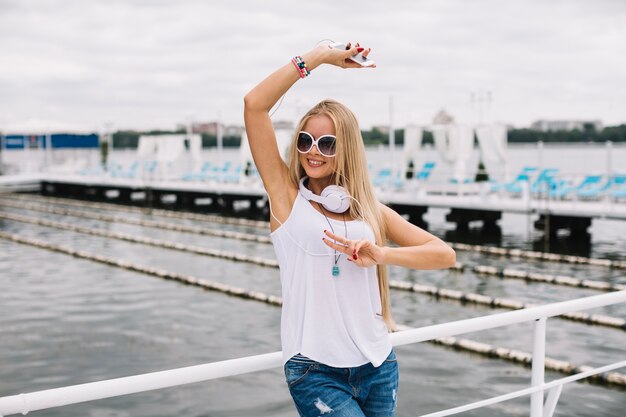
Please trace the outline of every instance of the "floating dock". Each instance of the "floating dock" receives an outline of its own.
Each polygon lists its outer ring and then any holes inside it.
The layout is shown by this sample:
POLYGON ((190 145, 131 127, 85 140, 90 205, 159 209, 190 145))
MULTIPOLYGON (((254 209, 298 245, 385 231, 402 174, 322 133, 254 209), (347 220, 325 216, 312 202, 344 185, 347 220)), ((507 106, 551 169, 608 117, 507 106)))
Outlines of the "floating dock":
MULTIPOLYGON (((37 176, 0 177, 0 191, 40 191, 43 195, 157 208, 218 213, 228 215, 239 215, 258 218, 267 215, 267 198, 261 183, 252 177, 248 183, 231 183, 176 181, 155 181, 138 179, 56 175, 37 176)), ((426 226, 423 216, 430 208, 449 209, 446 220, 457 224, 458 229, 468 228, 470 222, 481 221, 484 229, 495 228, 503 212, 539 216, 534 228, 553 234, 562 229, 569 229, 572 235, 585 234, 593 219, 626 220, 626 204, 608 200, 590 201, 580 201, 537 199, 526 196, 516 198, 501 194, 482 192, 479 184, 444 186, 437 191, 430 187, 422 187, 410 190, 376 190, 379 200, 388 205, 417 225, 426 226)))

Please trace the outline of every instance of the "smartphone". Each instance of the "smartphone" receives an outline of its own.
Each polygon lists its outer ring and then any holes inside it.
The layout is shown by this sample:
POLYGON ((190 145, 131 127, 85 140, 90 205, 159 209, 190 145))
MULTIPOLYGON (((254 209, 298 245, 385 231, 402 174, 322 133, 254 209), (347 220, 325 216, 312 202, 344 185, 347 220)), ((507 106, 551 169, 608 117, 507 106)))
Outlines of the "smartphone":
MULTIPOLYGON (((370 59, 369 58, 362 55, 362 53, 359 53, 353 56, 349 59, 364 67, 369 67, 375 65, 375 61, 370 59)), ((329 45, 335 49, 346 50, 346 45, 341 43, 333 43, 329 45)))

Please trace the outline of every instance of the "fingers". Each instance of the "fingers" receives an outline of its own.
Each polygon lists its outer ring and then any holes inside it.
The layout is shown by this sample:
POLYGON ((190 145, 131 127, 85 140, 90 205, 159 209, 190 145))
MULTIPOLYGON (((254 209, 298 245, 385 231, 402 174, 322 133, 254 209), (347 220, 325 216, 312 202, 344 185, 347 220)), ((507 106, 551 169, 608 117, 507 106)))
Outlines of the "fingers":
POLYGON ((349 241, 347 255, 348 255, 348 259, 349 261, 351 257, 352 259, 353 260, 357 260, 358 255, 357 254, 356 245, 358 241, 349 241))
POLYGON ((350 41, 349 43, 347 43, 345 48, 347 57, 350 57, 357 54, 358 53, 362 53, 366 51, 367 50, 358 43, 358 42, 353 45, 350 41))
POLYGON ((360 240, 360 242, 359 240, 355 246, 354 251, 355 260, 356 258, 357 260, 359 252, 363 246, 367 244, 369 242, 365 240, 360 240))
MULTIPOLYGON (((337 49, 329 44, 326 47, 334 51, 325 54, 325 63, 331 64, 343 68, 376 68, 372 63, 364 66, 359 62, 354 62, 351 58, 358 54, 361 54, 365 57, 370 54, 372 48, 366 48, 357 43, 349 42, 344 46, 345 50, 337 49)), ((324 48, 324 45, 320 45, 319 48, 324 48)))
POLYGON ((335 234, 330 231, 326 230, 324 230, 324 233, 330 238, 344 245, 345 246, 347 245, 348 241, 345 237, 338 235, 335 234))
POLYGON ((354 46, 349 49, 345 51, 344 58, 346 64, 353 62, 348 59, 359 53, 358 48, 359 47, 354 46))
MULTIPOLYGON (((366 48, 362 47, 359 43, 354 44, 348 43, 346 49, 344 56, 344 61, 340 66, 344 68, 363 68, 362 64, 352 61, 350 58, 360 53, 363 57, 367 57, 371 52, 371 48, 366 48)), ((369 65, 365 67, 371 68, 375 68, 375 65, 369 65)))
POLYGON ((359 253, 361 249, 367 246, 370 242, 366 240, 349 240, 341 236, 335 234, 329 231, 323 231, 328 237, 322 238, 325 244, 331 248, 346 255, 349 261, 355 261, 359 259, 359 253))
POLYGON ((357 254, 356 246, 360 241, 349 240, 339 235, 337 235, 329 231, 325 230, 324 233, 329 237, 321 239, 330 247, 337 251, 345 254, 354 259, 357 254))
POLYGON ((322 239, 326 245, 333 249, 337 251, 351 256, 351 250, 348 245, 334 242, 331 240, 327 238, 322 238, 322 239))

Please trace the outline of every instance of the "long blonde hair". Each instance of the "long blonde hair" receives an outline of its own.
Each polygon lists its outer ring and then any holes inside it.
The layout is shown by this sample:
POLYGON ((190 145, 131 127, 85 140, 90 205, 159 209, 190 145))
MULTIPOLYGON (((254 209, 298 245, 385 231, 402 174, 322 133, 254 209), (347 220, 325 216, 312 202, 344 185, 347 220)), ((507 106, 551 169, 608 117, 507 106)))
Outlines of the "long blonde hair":
MULTIPOLYGON (((383 214, 380 208, 370 181, 363 141, 357 119, 353 113, 344 105, 334 100, 327 99, 320 102, 306 113, 300 121, 295 132, 290 148, 288 159, 289 172, 290 180, 297 186, 301 178, 306 175, 305 171, 300 161, 296 147, 298 133, 312 117, 321 116, 326 116, 331 119, 335 127, 336 144, 335 167, 332 183, 345 187, 349 193, 359 204, 351 199, 350 204, 350 213, 355 218, 362 218, 373 230, 376 243, 381 246, 386 243, 386 226, 383 214)), ((395 325, 391 312, 387 268, 383 265, 377 265, 377 272, 383 318, 389 330, 395 330, 395 325)))

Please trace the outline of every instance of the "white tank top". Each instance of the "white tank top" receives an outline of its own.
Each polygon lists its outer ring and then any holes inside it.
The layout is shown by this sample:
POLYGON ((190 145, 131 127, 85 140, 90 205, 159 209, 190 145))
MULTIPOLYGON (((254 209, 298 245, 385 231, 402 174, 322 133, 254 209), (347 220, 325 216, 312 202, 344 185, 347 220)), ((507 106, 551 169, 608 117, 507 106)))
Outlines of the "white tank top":
MULTIPOLYGON (((281 320, 281 333, 283 364, 294 355, 299 353, 321 363, 335 367, 356 367, 370 362, 377 367, 381 365, 391 351, 391 345, 386 325, 383 320, 376 267, 362 268, 346 260, 346 255, 342 254, 338 262, 339 276, 333 276, 332 272, 335 260, 334 251, 322 242, 323 230, 330 230, 328 221, 332 224, 335 234, 345 236, 344 222, 326 218, 311 205, 299 192, 289 217, 271 236, 280 268, 283 301, 281 320)), ((368 239, 374 242, 374 235, 369 225, 359 220, 345 221, 348 239, 368 239)))

